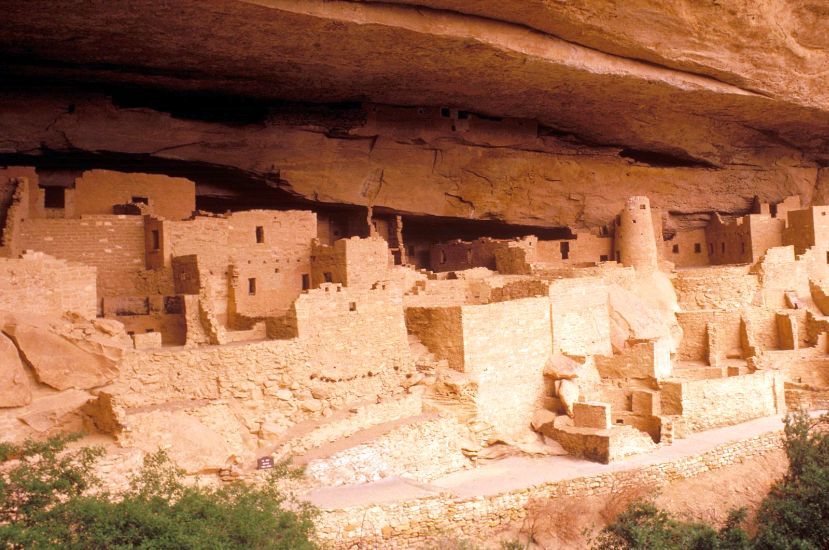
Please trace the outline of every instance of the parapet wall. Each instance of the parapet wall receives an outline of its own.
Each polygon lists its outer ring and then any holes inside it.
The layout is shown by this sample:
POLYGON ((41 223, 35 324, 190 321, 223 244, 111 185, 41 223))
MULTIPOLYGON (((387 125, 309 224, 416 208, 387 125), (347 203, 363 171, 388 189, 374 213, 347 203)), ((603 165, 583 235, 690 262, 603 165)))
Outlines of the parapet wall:
POLYGON ((323 511, 316 522, 318 539, 333 550, 353 548, 415 549, 434 541, 440 535, 455 534, 478 541, 490 540, 493 533, 520 524, 527 516, 527 505, 533 501, 575 496, 605 495, 632 486, 660 486, 740 463, 745 459, 766 454, 782 447, 782 433, 777 431, 722 445, 700 454, 649 465, 639 468, 547 483, 491 496, 464 498, 448 498, 442 495, 403 502, 323 511))

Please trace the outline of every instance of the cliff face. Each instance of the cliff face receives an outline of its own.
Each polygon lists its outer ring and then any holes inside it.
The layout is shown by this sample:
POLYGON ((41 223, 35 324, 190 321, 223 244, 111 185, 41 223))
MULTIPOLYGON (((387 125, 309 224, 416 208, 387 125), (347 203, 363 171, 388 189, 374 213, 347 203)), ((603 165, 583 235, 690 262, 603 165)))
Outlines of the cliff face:
POLYGON ((626 195, 646 194, 681 227, 693 225, 706 211, 744 212, 755 194, 770 202, 796 192, 806 201, 826 195, 824 164, 829 163, 829 45, 826 8, 821 2, 723 0, 718 2, 634 0, 629 2, 529 0, 525 2, 439 0, 376 2, 261 0, 110 3, 61 1, 1 4, 5 15, 0 24, 1 77, 8 83, 0 98, 0 152, 7 160, 65 153, 123 154, 224 167, 314 201, 382 206, 405 212, 548 226, 597 226, 608 222, 626 195), (257 102, 261 113, 238 121, 221 106, 176 114, 189 99, 209 94, 257 102), (131 102, 109 101, 115 87, 133 89, 131 102), (96 92, 48 89, 56 82, 94 87, 96 92), (176 106, 149 97, 176 97, 176 106))

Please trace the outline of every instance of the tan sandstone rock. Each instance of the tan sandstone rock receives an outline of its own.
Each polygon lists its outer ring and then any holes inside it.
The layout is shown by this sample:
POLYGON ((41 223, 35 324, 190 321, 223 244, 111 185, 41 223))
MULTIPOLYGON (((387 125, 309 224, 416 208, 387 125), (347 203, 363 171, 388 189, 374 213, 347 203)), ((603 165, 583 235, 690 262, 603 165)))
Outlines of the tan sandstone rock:
POLYGON ((113 380, 118 372, 114 362, 103 355, 86 352, 64 337, 45 330, 41 327, 22 325, 7 325, 3 331, 13 339, 26 361, 32 366, 39 381, 59 390, 72 388, 85 389, 101 386, 113 380))
POLYGON ((17 349, 10 339, 0 333, 0 407, 17 407, 26 405, 31 402, 31 391, 26 373, 19 357, 17 349))

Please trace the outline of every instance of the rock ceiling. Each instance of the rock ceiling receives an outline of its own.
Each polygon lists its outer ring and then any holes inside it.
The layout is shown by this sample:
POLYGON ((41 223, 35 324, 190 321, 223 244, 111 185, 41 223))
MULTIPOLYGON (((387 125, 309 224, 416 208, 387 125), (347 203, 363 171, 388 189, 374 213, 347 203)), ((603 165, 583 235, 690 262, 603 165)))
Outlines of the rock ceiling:
POLYGON ((379 178, 383 185, 376 204, 402 211, 545 225, 600 225, 619 207, 610 203, 636 191, 653 195, 655 204, 687 221, 707 210, 744 211, 754 193, 773 201, 791 193, 823 198, 827 181, 822 165, 829 164, 829 10, 824 2, 773 0, 666 1, 552 0, 440 0, 372 2, 266 0, 157 2, 1 1, 0 76, 10 87, 0 99, 0 154, 38 155, 59 150, 138 154, 232 167, 314 200, 360 204, 367 179, 379 178), (159 108, 114 105, 99 93, 122 84, 184 96, 207 93, 261 100, 313 103, 367 102, 403 106, 448 106, 486 115, 538 121, 537 137, 500 145, 482 136, 448 136, 370 128, 361 123, 328 125, 280 117, 248 124, 174 118, 159 108), (96 84, 95 93, 53 88, 55 83, 96 84))

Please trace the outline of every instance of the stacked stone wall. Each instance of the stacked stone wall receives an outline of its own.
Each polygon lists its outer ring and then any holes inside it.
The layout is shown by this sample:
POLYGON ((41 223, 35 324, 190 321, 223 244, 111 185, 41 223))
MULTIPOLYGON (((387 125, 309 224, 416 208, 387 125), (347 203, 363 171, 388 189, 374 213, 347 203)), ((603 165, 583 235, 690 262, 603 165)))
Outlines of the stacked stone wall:
POLYGON ((749 458, 766 454, 782 448, 782 432, 771 432, 740 441, 725 444, 700 454, 648 465, 641 468, 607 473, 547 483, 495 495, 464 498, 453 498, 442 495, 403 502, 333 510, 323 510, 317 521, 317 538, 333 550, 357 547, 399 549, 414 549, 434 541, 439 536, 449 534, 478 541, 491 540, 492 534, 520 524, 527 516, 528 504, 535 501, 574 496, 608 495, 625 487, 642 486, 660 486, 737 464, 749 458))
POLYGON ((58 258, 77 262, 96 267, 98 276, 97 284, 99 296, 135 295, 137 274, 145 268, 145 239, 143 218, 139 216, 90 216, 77 219, 26 219, 21 223, 18 241, 20 249, 40 251, 58 258))
POLYGON ((96 268, 73 262, 55 259, 41 254, 26 254, 22 259, 10 259, 0 258, 0 309, 11 312, 61 316, 66 312, 75 312, 87 318, 95 318, 97 310, 96 289, 96 268))

